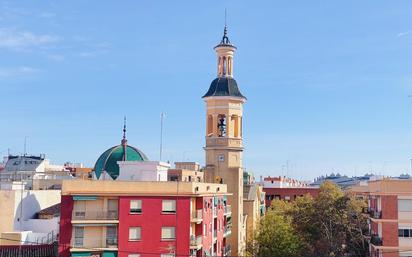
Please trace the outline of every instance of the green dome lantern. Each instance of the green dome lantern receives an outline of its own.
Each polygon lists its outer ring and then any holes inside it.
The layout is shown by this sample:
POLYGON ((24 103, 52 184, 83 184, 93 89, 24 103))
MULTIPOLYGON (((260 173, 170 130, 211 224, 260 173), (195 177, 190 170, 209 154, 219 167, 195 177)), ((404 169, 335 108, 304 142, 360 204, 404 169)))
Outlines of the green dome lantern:
POLYGON ((94 172, 97 179, 102 175, 104 171, 114 180, 119 176, 119 165, 116 163, 119 161, 148 161, 148 159, 144 153, 138 149, 134 147, 127 145, 126 134, 126 119, 123 130, 123 138, 120 145, 114 146, 107 150, 102 154, 100 156, 96 162, 94 168, 94 172))

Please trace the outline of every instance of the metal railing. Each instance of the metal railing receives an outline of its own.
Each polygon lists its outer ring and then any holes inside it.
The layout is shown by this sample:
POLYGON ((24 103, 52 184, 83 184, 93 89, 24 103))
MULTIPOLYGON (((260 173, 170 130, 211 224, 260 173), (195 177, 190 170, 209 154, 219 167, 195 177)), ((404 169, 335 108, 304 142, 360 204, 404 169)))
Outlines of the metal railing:
POLYGON ((202 212, 203 214, 203 210, 201 209, 199 210, 194 210, 196 211, 192 213, 192 219, 201 220, 203 217, 202 212))
POLYGON ((224 207, 224 212, 226 216, 228 214, 231 213, 231 205, 227 205, 224 207))
POLYGON ((370 243, 376 246, 381 246, 383 245, 383 241, 381 237, 378 237, 380 236, 375 234, 371 236, 370 243))
POLYGON ((371 210, 371 216, 375 219, 381 219, 382 217, 382 211, 373 210, 372 212, 371 210))
POLYGON ((192 235, 191 237, 190 244, 192 246, 197 246, 202 245, 202 235, 196 236, 192 235))
POLYGON ((226 236, 230 235, 232 231, 230 230, 232 230, 231 226, 226 226, 224 229, 224 236, 226 236))
POLYGON ((229 245, 225 245, 227 246, 224 246, 222 250, 223 254, 223 256, 230 256, 231 252, 231 246, 229 245))
POLYGON ((72 247, 79 248, 117 248, 118 244, 118 242, 117 238, 111 237, 104 239, 96 238, 98 239, 85 238, 77 237, 79 238, 75 238, 72 247))
POLYGON ((117 220, 118 218, 118 211, 75 211, 77 210, 73 211, 72 220, 117 220))

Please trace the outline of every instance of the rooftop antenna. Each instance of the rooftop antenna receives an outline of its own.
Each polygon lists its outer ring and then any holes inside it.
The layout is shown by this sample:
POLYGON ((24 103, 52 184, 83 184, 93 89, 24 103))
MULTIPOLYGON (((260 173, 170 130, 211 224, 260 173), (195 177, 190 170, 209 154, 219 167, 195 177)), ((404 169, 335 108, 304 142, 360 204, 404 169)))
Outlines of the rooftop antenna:
POLYGON ((27 138, 29 137, 25 136, 24 139, 24 156, 28 155, 27 154, 27 150, 26 152, 27 148, 27 138))
POLYGON ((163 143, 163 121, 165 114, 166 113, 161 112, 160 119, 160 139, 159 160, 160 162, 162 159, 163 143))
POLYGON ((227 10, 225 7, 225 28, 227 25, 227 10))

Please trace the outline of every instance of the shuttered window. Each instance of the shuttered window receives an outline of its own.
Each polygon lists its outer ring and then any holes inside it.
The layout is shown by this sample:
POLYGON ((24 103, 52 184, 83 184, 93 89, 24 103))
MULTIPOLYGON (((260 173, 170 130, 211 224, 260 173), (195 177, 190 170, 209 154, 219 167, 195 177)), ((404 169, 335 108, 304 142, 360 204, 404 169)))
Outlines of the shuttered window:
POLYGON ((131 213, 135 214, 142 213, 142 201, 140 200, 131 200, 130 203, 130 213, 131 213))
POLYGON ((74 238, 75 242, 74 243, 76 247, 83 246, 84 232, 84 227, 74 227, 74 238))
POLYGON ((412 200, 406 199, 399 199, 398 202, 398 211, 403 212, 412 212, 412 200))
POLYGON ((175 227, 162 227, 162 231, 161 232, 162 240, 168 240, 175 239, 175 227))
POLYGON ((130 227, 129 230, 129 240, 140 240, 141 238, 141 227, 130 227))
POLYGON ((175 213, 176 211, 176 201, 174 200, 162 200, 162 212, 167 213, 175 213))

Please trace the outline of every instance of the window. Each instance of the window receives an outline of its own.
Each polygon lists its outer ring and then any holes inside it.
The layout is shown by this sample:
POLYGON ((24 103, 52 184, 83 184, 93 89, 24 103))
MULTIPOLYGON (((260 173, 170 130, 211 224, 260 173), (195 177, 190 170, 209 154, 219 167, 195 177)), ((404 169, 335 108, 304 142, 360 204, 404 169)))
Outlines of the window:
POLYGON ((84 218, 85 216, 86 205, 85 201, 76 201, 74 207, 74 214, 76 218, 84 218))
POLYGON ((412 237, 412 229, 406 228, 408 229, 399 229, 398 232, 398 236, 401 237, 408 238, 412 237))
POLYGON ((133 214, 138 214, 142 213, 142 201, 140 200, 131 200, 130 203, 130 213, 133 214))
POLYGON ((106 241, 107 245, 117 245, 117 227, 115 226, 109 226, 107 227, 106 236, 106 241))
POLYGON ((74 227, 74 241, 75 241, 74 243, 75 247, 83 246, 84 231, 84 227, 74 227))
POLYGON ((129 239, 130 241, 139 240, 141 239, 141 227, 130 227, 129 230, 129 239))
POLYGON ((165 213, 175 213, 176 211, 176 201, 174 200, 162 200, 162 212, 165 213))
POLYGON ((398 211, 401 212, 412 212, 412 200, 404 199, 399 199, 398 202, 398 211))
POLYGON ((162 227, 161 236, 162 240, 170 240, 175 239, 175 227, 162 227))
POLYGON ((204 224, 204 229, 203 227, 204 232, 204 236, 207 236, 207 226, 208 225, 204 224))
POLYGON ((290 201, 290 196, 286 196, 285 195, 284 200, 289 201, 290 201))

